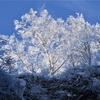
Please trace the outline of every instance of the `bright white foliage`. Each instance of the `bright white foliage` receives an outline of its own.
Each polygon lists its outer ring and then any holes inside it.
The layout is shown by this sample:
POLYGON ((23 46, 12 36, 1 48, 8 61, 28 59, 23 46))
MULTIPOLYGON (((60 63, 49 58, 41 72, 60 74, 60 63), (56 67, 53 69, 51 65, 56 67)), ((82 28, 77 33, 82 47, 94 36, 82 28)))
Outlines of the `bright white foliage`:
POLYGON ((100 59, 98 62, 98 59, 96 55, 100 50, 100 24, 92 25, 85 21, 82 14, 77 14, 77 17, 69 16, 66 21, 60 18, 56 19, 56 20, 49 15, 47 10, 43 10, 40 14, 36 14, 38 13, 32 9, 30 9, 29 13, 27 13, 21 17, 21 21, 16 20, 14 21, 15 25, 15 29, 17 30, 17 34, 23 39, 20 40, 16 39, 15 35, 10 36, 8 45, 10 46, 11 52, 10 52, 12 57, 16 60, 16 66, 21 67, 22 70, 26 70, 31 71, 40 72, 44 74, 49 74, 49 73, 53 74, 61 72, 65 68, 69 67, 82 66, 89 66, 95 64, 100 64, 100 59))

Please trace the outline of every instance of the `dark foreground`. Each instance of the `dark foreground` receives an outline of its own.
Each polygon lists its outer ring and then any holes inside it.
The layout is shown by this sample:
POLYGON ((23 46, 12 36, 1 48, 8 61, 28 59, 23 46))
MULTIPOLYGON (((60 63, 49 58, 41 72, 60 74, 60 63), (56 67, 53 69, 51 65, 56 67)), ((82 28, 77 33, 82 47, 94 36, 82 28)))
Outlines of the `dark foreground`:
POLYGON ((0 73, 0 100, 100 100, 100 67, 98 66, 91 69, 86 70, 88 71, 82 70, 78 70, 80 69, 70 71, 66 74, 66 78, 60 79, 62 78, 56 79, 58 78, 48 78, 46 77, 33 75, 27 74, 20 75, 15 78, 12 77, 2 71, 0 73), (87 72, 87 74, 84 73, 87 72))

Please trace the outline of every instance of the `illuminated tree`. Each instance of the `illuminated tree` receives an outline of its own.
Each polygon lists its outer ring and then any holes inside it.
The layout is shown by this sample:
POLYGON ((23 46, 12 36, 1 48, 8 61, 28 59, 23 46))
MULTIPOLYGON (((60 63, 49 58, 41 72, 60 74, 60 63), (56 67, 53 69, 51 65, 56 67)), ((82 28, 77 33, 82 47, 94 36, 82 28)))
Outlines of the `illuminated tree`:
POLYGON ((16 60, 16 64, 25 70, 31 72, 35 72, 39 73, 41 72, 45 74, 49 74, 49 73, 53 75, 62 71, 64 71, 64 68, 66 68, 70 66, 72 67, 81 66, 90 66, 95 62, 93 61, 97 62, 95 53, 98 52, 98 47, 97 49, 96 47, 94 51, 94 46, 97 44, 97 37, 100 39, 98 36, 99 35, 100 36, 100 32, 99 31, 100 26, 94 25, 92 25, 85 21, 82 14, 81 15, 77 14, 77 17, 69 16, 66 21, 65 21, 60 18, 56 19, 56 20, 49 15, 47 10, 44 10, 39 14, 31 9, 30 9, 29 13, 27 13, 21 17, 21 21, 15 20, 15 29, 17 30, 17 34, 19 35, 21 39, 19 41, 13 34, 10 38, 9 41, 9 45, 11 49, 11 54, 16 60), (96 36, 96 39, 94 39, 94 36, 96 36))

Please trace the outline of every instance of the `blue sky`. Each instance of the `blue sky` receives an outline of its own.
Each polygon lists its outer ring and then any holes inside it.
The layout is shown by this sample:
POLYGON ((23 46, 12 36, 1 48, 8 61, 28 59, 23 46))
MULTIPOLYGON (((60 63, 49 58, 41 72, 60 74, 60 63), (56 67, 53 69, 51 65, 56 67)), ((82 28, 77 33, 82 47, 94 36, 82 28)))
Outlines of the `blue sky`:
POLYGON ((15 32, 14 27, 14 21, 15 19, 20 20, 21 16, 28 12, 30 8, 34 8, 33 9, 38 11, 39 12, 44 9, 47 9, 48 10, 50 15, 52 15, 52 17, 56 19, 57 18, 61 17, 62 19, 66 20, 66 18, 70 15, 76 16, 76 12, 78 13, 82 13, 84 16, 85 20, 92 24, 95 24, 96 22, 100 23, 100 1, 98 0, 0 0, 0 34, 9 35, 13 34, 15 32))

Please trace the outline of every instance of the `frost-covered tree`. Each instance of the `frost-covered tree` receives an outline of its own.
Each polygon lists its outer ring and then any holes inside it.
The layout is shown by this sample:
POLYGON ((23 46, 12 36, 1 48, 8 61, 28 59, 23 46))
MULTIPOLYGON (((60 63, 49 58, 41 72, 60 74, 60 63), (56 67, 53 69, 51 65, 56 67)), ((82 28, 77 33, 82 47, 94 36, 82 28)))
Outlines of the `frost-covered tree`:
POLYGON ((71 32, 70 35, 71 35, 70 40, 72 52, 70 57, 71 61, 73 64, 73 66, 78 65, 82 64, 81 65, 85 64, 85 66, 88 65, 90 66, 91 64, 91 41, 92 37, 91 39, 92 33, 92 27, 89 23, 85 22, 85 21, 82 14, 81 15, 77 15, 77 18, 76 18, 72 16, 71 16, 67 19, 67 23, 69 23, 69 26, 68 26, 71 32))
MULTIPOLYGON (((97 56, 98 55, 99 57, 100 55, 100 54, 97 54, 97 55, 95 53, 100 51, 100 48, 95 45, 98 45, 99 43, 98 39, 99 41, 100 39, 100 32, 99 34, 100 30, 99 31, 100 26, 98 24, 94 25, 92 25, 85 21, 83 15, 81 14, 82 15, 77 14, 77 18, 76 18, 72 16, 70 16, 67 20, 68 26, 71 32, 70 34, 71 36, 70 40, 72 52, 70 58, 71 61, 73 66, 77 65, 86 66, 90 66, 94 64, 95 65, 97 63, 97 59, 100 60, 98 59, 100 58, 95 59, 97 56), (98 30, 97 28, 98 26, 98 30), (96 63, 94 63, 95 61, 96 63)), ((100 65, 100 62, 98 62, 99 63, 100 65)))
POLYGON ((62 66, 63 66, 67 59, 68 59, 68 55, 69 47, 68 49, 69 43, 69 39, 68 41, 69 34, 66 30, 66 24, 63 20, 59 18, 60 19, 55 20, 49 15, 48 14, 47 10, 43 10, 39 16, 36 14, 37 12, 31 9, 29 13, 28 13, 23 16, 22 15, 22 20, 20 23, 17 19, 15 22, 15 29, 18 30, 18 35, 19 33, 22 38, 22 40, 19 45, 20 47, 20 52, 22 57, 23 54, 25 58, 24 60, 29 70, 31 67, 31 71, 33 69, 36 71, 43 71, 48 70, 47 73, 50 69, 50 73, 53 74, 62 66), (26 52, 28 53, 23 53, 26 52), (67 40, 66 38, 67 36, 67 40))
POLYGON ((14 65, 13 60, 9 54, 11 54, 8 52, 10 52, 7 45, 8 39, 9 39, 8 36, 0 35, 0 69, 3 70, 4 70, 10 73, 14 70, 14 65))
POLYGON ((100 46, 99 40, 100 38, 100 24, 92 25, 85 21, 82 14, 80 16, 78 13, 76 18, 72 16, 68 17, 66 21, 62 20, 61 18, 55 19, 50 16, 52 15, 49 15, 47 10, 43 10, 39 15, 36 10, 35 12, 33 9, 30 9, 29 13, 27 13, 21 17, 21 21, 15 20, 15 29, 17 30, 17 34, 19 35, 21 39, 19 41, 15 36, 15 35, 10 36, 9 40, 8 45, 11 51, 10 54, 15 60, 16 64, 15 65, 22 69, 22 70, 41 73, 39 72, 41 72, 45 74, 52 74, 52 75, 59 72, 64 71, 64 68, 66 68, 70 66, 72 67, 81 66, 90 66, 93 64, 100 64, 99 57, 100 48, 97 46, 100 46))

